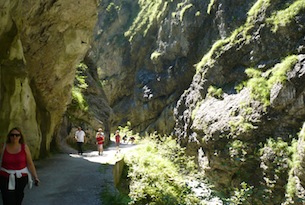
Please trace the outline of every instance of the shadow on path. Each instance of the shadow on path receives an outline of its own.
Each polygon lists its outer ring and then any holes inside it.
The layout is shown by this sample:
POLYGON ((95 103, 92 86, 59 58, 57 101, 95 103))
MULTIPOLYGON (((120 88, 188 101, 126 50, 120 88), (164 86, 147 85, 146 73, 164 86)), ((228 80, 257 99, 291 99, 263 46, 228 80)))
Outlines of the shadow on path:
POLYGON ((117 151, 113 141, 108 148, 104 152, 102 156, 99 156, 97 151, 91 151, 87 152, 82 155, 78 155, 76 151, 68 153, 57 154, 45 160, 35 162, 38 174, 41 181, 40 186, 30 189, 26 188, 25 191, 25 197, 22 205, 94 205, 103 205, 99 195, 103 190, 112 191, 116 191, 112 172, 113 166, 117 160, 121 159, 126 152, 135 147, 135 145, 129 144, 120 144, 120 153, 116 153, 117 151))

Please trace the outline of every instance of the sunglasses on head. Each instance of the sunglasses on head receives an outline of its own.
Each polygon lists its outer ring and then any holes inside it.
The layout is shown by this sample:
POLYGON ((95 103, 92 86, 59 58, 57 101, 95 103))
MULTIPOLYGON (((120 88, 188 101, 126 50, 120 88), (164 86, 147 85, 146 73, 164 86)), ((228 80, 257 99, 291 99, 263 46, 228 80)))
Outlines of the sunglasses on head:
POLYGON ((9 136, 11 137, 15 137, 13 136, 17 137, 20 137, 22 135, 20 134, 10 133, 9 136))

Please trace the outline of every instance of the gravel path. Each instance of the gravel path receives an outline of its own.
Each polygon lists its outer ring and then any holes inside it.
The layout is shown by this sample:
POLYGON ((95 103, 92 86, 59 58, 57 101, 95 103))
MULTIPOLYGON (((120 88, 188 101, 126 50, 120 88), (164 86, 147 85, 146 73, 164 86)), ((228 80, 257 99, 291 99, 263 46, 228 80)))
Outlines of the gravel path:
POLYGON ((36 187, 34 185, 32 189, 26 188, 24 202, 23 200, 23 205, 104 205, 100 198, 100 194, 103 190, 114 191, 116 190, 113 183, 112 167, 116 160, 120 159, 129 149, 134 147, 134 145, 128 144, 122 144, 120 154, 116 155, 116 149, 113 141, 110 146, 104 152, 103 156, 98 155, 97 151, 92 151, 84 153, 82 156, 78 155, 75 150, 68 150, 68 153, 57 154, 45 160, 38 161, 34 162, 41 182, 40 186, 36 187))

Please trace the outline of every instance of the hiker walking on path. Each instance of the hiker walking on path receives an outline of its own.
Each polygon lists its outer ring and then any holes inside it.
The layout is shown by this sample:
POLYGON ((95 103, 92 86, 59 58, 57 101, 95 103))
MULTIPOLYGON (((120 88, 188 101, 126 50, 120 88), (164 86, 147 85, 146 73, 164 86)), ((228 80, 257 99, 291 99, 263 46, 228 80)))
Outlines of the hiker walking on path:
POLYGON ((77 142, 78 148, 78 154, 82 155, 83 153, 82 147, 84 142, 85 134, 85 133, 80 126, 79 128, 78 126, 78 129, 75 134, 75 138, 77 142))
POLYGON ((29 148, 25 143, 23 134, 19 128, 15 127, 9 131, 6 141, 2 149, 1 161, 0 180, 0 188, 2 196, 2 200, 4 205, 21 205, 24 197, 24 190, 25 186, 29 183, 30 189, 32 185, 32 176, 34 179, 35 184, 37 187, 40 181, 37 174, 32 158, 29 148))
MULTIPOLYGON (((45 159, 34 161, 40 178, 42 182, 42 186, 35 187, 36 191, 30 190, 26 188, 24 192, 25 196, 22 205, 112 205, 116 204, 114 199, 112 198, 101 197, 101 193, 116 193, 117 189, 115 186, 114 176, 113 174, 114 168, 113 164, 122 159, 115 156, 116 148, 114 143, 110 143, 108 147, 103 150, 103 157, 98 155, 96 150, 84 152, 82 156, 78 155, 77 151, 66 145, 62 146, 60 152, 52 154, 51 156, 45 159)), ((123 154, 128 152, 132 149, 136 148, 136 146, 129 145, 121 146, 121 153, 123 154)), ((3 203, 0 200, 0 205, 3 203)))
POLYGON ((102 155, 103 154, 103 150, 104 138, 105 138, 102 128, 99 128, 97 133, 96 134, 96 142, 97 140, 96 144, 97 142, 98 155, 102 155))
POLYGON ((118 153, 120 150, 119 148, 120 144, 120 138, 121 138, 119 134, 119 130, 117 130, 115 136, 115 140, 117 151, 118 153))

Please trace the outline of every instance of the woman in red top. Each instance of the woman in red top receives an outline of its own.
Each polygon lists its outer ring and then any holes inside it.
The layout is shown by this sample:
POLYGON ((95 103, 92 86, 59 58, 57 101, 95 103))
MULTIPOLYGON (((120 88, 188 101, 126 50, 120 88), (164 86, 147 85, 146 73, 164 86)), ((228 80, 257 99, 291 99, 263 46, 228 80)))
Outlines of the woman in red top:
POLYGON ((2 160, 0 172, 0 188, 4 205, 21 205, 22 201, 24 197, 24 189, 27 183, 32 181, 32 175, 35 181, 35 185, 38 185, 39 181, 29 148, 24 142, 24 138, 22 133, 19 128, 14 128, 10 130, 7 136, 6 144, 3 147, 1 151, 2 153, 2 160))
POLYGON ((117 130, 115 136, 115 140, 117 151, 118 153, 120 151, 119 147, 120 143, 120 138, 121 138, 119 134, 119 130, 117 130))
POLYGON ((103 131, 102 128, 99 128, 97 133, 96 134, 96 139, 97 143, 96 141, 97 144, 98 154, 101 155, 103 154, 103 150, 104 138, 104 133, 101 131, 103 131))

